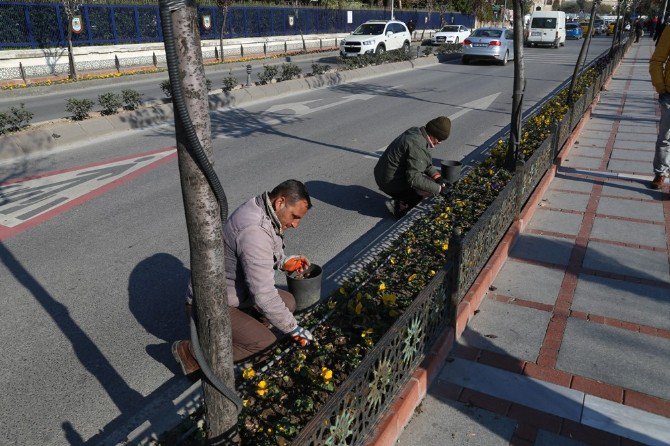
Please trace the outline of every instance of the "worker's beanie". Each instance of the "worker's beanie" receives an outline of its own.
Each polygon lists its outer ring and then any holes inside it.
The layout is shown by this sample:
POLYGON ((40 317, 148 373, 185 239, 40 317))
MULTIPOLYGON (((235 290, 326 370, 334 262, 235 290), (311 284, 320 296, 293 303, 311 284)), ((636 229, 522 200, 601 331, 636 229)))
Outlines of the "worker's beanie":
POLYGON ((441 141, 445 140, 449 137, 451 128, 451 120, 447 117, 442 116, 435 118, 428 122, 425 127, 427 132, 434 137, 441 141))

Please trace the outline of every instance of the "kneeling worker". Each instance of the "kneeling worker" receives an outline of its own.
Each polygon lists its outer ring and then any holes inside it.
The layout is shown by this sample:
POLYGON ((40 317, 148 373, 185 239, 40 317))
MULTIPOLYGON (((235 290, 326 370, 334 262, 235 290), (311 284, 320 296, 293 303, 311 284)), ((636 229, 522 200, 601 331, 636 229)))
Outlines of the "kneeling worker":
MULTIPOLYGON (((275 268, 288 272, 301 271, 311 264, 305 256, 284 256, 283 232, 290 228, 297 228, 300 222, 312 205, 306 187, 298 180, 286 180, 273 189, 249 200, 234 211, 224 226, 225 266, 230 321, 232 330, 233 360, 240 361, 270 346, 277 340, 277 336, 258 319, 262 316, 280 332, 291 335, 295 341, 304 345, 313 339, 311 333, 298 325, 293 313, 296 307, 295 299, 289 292, 277 289, 274 280, 275 268)), ((172 353, 186 375, 198 371, 199 367, 192 353, 190 341, 176 341, 172 347, 172 353)), ((190 286, 187 307, 191 299, 190 286)))
POLYGON ((423 127, 413 127, 407 130, 394 140, 387 148, 374 168, 375 181, 381 190, 393 198, 387 202, 387 206, 395 218, 400 218, 425 197, 440 194, 446 187, 442 182, 440 171, 432 163, 432 156, 430 150, 449 137, 451 126, 451 120, 447 117, 441 116, 430 121, 423 127))

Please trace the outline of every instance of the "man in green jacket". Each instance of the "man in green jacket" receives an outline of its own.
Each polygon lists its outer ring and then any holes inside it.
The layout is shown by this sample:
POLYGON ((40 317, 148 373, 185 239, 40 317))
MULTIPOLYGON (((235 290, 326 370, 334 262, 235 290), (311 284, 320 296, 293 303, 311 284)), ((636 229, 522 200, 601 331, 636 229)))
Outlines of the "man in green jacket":
POLYGON ((441 116, 430 121, 423 127, 413 127, 407 130, 394 140, 387 148, 374 168, 375 181, 381 190, 393 198, 385 203, 395 217, 399 218, 406 214, 408 210, 415 206, 425 197, 440 194, 446 186, 442 182, 440 171, 432 163, 431 149, 449 137, 451 126, 451 120, 447 117, 441 116))

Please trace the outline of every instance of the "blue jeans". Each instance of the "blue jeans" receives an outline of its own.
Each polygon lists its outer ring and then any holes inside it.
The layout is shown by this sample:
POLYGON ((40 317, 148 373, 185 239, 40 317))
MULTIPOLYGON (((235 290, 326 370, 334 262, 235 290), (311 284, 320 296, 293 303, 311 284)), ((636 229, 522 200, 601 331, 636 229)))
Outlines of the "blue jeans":
POLYGON ((659 132, 656 144, 656 148, 653 163, 654 172, 658 175, 670 176, 670 93, 664 93, 659 96, 659 101, 661 112, 661 117, 659 127, 659 132))

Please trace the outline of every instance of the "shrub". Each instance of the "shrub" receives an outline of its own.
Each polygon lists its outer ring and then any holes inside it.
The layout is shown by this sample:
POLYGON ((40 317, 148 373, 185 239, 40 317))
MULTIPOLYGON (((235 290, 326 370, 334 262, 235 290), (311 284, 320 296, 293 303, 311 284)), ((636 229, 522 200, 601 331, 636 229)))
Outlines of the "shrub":
POLYGON ((329 65, 312 64, 312 74, 316 76, 317 75, 321 75, 325 73, 330 70, 330 65, 329 65))
POLYGON ((115 114, 122 105, 123 104, 121 96, 119 94, 112 92, 108 92, 98 96, 98 102, 102 109, 102 115, 108 115, 115 114))
POLYGON ((171 98, 172 94, 171 87, 169 79, 162 81, 159 85, 164 94, 167 98, 171 98))
POLYGON ((347 58, 340 58, 339 61, 344 65, 344 69, 352 69, 359 68, 371 65, 379 65, 385 63, 389 63, 403 61, 408 61, 412 59, 411 52, 405 52, 401 50, 393 50, 382 54, 362 55, 357 57, 347 58))
POLYGON ((285 81, 290 80, 296 77, 299 77, 302 71, 302 69, 296 65, 292 63, 284 63, 281 67, 280 81, 285 81))
POLYGON ((239 85, 239 81, 233 76, 232 75, 232 71, 229 75, 223 78, 223 86, 222 90, 225 92, 228 92, 232 90, 238 85, 239 85))
POLYGON ((89 99, 83 99, 69 98, 66 102, 66 111, 71 114, 73 120, 82 120, 88 118, 91 111, 94 105, 93 101, 89 99))
POLYGON ((124 89, 121 93, 124 106, 125 110, 133 110, 138 108, 141 104, 141 99, 143 94, 137 91, 130 89, 124 89))
POLYGON ((271 82, 277 75, 279 71, 278 67, 276 66, 264 66, 264 70, 262 73, 258 73, 258 77, 262 85, 263 84, 267 84, 271 82))
POLYGON ((422 51, 422 52, 425 56, 429 56, 433 54, 433 48, 430 46, 426 46, 422 51))
POLYGON ((445 44, 441 44, 437 49, 437 53, 442 54, 449 54, 461 52, 463 47, 461 43, 447 43, 445 44))
POLYGON ((10 107, 9 111, 0 113, 0 134, 17 131, 28 126, 33 117, 33 113, 26 110, 22 102, 19 107, 10 107))

